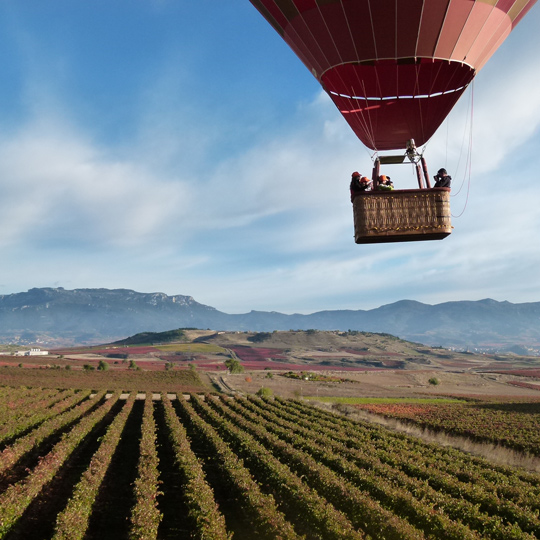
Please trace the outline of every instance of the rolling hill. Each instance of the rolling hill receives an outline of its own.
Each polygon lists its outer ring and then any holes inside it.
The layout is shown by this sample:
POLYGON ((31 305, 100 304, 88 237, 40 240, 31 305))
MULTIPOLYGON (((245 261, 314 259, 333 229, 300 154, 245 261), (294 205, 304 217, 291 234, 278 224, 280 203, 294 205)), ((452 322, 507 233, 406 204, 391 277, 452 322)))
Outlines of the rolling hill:
POLYGON ((477 301, 459 301, 430 305, 410 300, 403 300, 371 310, 344 310, 322 311, 306 315, 256 311, 243 314, 228 314, 195 301, 192 297, 181 295, 169 296, 162 293, 141 293, 126 289, 92 289, 34 288, 26 292, 0 296, 0 343, 30 344, 39 343, 47 347, 111 342, 142 332, 161 332, 185 327, 216 330, 269 332, 275 330, 354 330, 370 332, 385 332, 408 340, 436 346, 506 350, 519 347, 521 355, 525 351, 534 352, 540 350, 540 302, 516 304, 488 299, 477 301))

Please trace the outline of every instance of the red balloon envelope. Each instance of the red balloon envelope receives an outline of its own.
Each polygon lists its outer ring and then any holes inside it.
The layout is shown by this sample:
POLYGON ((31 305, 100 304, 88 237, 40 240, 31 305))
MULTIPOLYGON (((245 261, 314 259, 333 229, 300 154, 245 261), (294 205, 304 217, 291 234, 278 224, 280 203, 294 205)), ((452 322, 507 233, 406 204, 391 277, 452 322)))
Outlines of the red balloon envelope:
POLYGON ((414 138, 418 146, 428 141, 451 110, 475 75, 537 0, 250 0, 260 13, 269 21, 322 85, 360 140, 372 150, 404 149, 407 139, 414 138))

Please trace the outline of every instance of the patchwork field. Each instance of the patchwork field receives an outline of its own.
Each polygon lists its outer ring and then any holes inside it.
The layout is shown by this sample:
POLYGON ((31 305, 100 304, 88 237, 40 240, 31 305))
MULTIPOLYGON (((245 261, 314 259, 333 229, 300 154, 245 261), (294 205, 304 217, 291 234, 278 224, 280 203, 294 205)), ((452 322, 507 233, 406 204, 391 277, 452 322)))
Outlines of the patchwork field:
POLYGON ((331 540, 354 539, 540 539, 540 436, 540 400, 538 359, 489 357, 428 348, 385 335, 307 331, 266 334, 193 332, 180 343, 149 343, 60 351, 45 357, 2 357, 0 371, 0 538, 32 540, 57 539, 279 539, 331 540), (486 451, 487 460, 423 438, 422 429, 516 452, 530 468, 515 467, 486 451), (418 430, 419 438, 397 431, 402 426, 418 430), (242 372, 229 373, 225 361, 233 363, 242 372), (380 422, 394 423, 391 430, 380 422))

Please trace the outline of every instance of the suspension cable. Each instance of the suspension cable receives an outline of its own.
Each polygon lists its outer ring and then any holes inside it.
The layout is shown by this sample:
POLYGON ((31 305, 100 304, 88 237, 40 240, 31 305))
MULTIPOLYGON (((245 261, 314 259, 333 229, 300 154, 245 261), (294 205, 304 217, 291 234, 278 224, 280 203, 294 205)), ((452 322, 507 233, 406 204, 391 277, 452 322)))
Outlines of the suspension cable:
MULTIPOLYGON (((471 89, 470 112, 470 123, 469 138, 466 162, 464 174, 464 182, 467 177, 467 190, 465 203, 463 208, 461 212, 456 215, 452 214, 452 217, 457 218, 461 217, 464 213, 468 205, 468 201, 469 197, 471 182, 472 170, 472 157, 473 135, 474 102, 474 78, 473 80, 471 89)), ((461 185, 460 191, 462 187, 461 185)))
MULTIPOLYGON (((468 105, 465 125, 464 125, 460 149, 458 160, 456 168, 456 176, 461 164, 464 153, 465 142, 467 138, 467 133, 469 130, 469 142, 471 137, 472 123, 472 110, 474 94, 474 78, 471 86, 471 90, 468 105)), ((465 159, 465 171, 458 190, 453 193, 452 196, 453 197, 457 196, 461 191, 464 185, 466 177, 467 163, 467 156, 465 159)))

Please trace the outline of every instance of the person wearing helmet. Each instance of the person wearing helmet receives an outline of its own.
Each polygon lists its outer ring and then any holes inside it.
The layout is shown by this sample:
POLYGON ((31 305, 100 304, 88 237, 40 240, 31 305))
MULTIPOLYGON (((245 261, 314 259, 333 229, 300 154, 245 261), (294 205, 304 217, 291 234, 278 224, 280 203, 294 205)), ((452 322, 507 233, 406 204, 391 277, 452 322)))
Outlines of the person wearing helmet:
POLYGON ((351 202, 353 201, 354 197, 360 193, 368 190, 372 182, 367 177, 359 175, 361 174, 356 171, 352 173, 352 177, 350 185, 351 202))
POLYGON ((450 188, 452 178, 447 173, 446 169, 442 168, 440 168, 436 176, 434 176, 435 182, 434 188, 443 187, 450 188))
POLYGON ((393 183, 389 177, 385 175, 380 175, 379 180, 378 189, 381 190, 385 191, 389 191, 394 189, 393 183))

